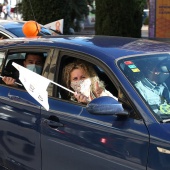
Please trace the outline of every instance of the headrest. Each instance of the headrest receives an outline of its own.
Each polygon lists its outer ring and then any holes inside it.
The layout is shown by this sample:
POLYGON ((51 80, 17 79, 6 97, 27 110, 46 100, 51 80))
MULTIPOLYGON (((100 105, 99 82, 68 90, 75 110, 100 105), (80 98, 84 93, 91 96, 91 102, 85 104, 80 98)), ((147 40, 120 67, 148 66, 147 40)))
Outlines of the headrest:
POLYGON ((24 59, 12 59, 10 60, 9 60, 5 68, 7 68, 5 69, 11 71, 16 70, 14 66, 11 64, 14 62, 22 66, 24 65, 23 61, 24 63, 24 59))
POLYGON ((6 76, 13 77, 14 78, 18 78, 19 75, 18 70, 11 64, 14 62, 22 66, 24 66, 24 59, 13 59, 9 60, 4 70, 4 73, 2 73, 6 76))
POLYGON ((169 71, 167 67, 167 66, 164 65, 160 67, 160 71, 164 73, 169 73, 169 71))

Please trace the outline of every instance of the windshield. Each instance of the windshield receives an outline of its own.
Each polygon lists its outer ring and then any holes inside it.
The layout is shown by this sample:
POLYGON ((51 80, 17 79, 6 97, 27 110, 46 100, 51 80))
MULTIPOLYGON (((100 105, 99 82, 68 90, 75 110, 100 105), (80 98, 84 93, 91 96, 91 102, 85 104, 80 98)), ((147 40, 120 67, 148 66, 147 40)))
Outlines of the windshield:
POLYGON ((50 30, 46 28, 42 27, 41 28, 40 34, 41 33, 44 35, 52 35, 50 30))
POLYGON ((164 120, 170 119, 170 90, 169 92, 170 86, 170 54, 168 53, 162 53, 160 54, 154 54, 150 55, 140 56, 125 58, 121 60, 119 60, 118 64, 120 68, 123 72, 124 74, 144 100, 148 105, 151 110, 155 115, 155 117, 159 119, 159 121, 164 120))
POLYGON ((25 36, 22 31, 22 27, 18 27, 16 28, 15 26, 14 28, 10 28, 7 30, 15 35, 15 36, 20 37, 25 37, 25 36))

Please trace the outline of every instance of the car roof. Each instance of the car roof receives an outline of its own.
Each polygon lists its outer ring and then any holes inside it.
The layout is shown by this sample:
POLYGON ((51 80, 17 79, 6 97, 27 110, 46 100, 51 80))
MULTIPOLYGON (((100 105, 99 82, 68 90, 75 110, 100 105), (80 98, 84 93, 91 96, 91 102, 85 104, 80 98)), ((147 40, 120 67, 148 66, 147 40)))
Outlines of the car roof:
POLYGON ((10 46, 14 46, 20 44, 23 46, 34 46, 38 45, 43 46, 50 46, 68 49, 76 51, 79 51, 83 53, 87 53, 92 55, 107 56, 116 59, 124 56, 128 56, 138 54, 152 53, 165 52, 170 52, 170 44, 165 42, 160 42, 158 41, 139 38, 116 37, 112 36, 83 36, 62 35, 58 36, 45 36, 37 38, 16 38, 8 40, 3 40, 0 44, 0 48, 7 47, 8 45, 10 46))

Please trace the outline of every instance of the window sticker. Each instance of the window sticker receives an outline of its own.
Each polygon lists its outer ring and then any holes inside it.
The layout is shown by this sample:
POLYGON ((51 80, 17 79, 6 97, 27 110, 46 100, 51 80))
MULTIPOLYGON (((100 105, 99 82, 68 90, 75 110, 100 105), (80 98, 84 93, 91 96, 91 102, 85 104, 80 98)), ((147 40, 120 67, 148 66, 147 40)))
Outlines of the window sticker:
POLYGON ((137 68, 133 69, 130 69, 134 72, 139 72, 141 71, 137 68))
POLYGON ((127 66, 131 69, 133 69, 137 67, 133 64, 134 65, 129 65, 127 66))
POLYGON ((140 71, 132 61, 125 61, 124 64, 128 66, 132 71, 133 72, 140 72, 140 71))

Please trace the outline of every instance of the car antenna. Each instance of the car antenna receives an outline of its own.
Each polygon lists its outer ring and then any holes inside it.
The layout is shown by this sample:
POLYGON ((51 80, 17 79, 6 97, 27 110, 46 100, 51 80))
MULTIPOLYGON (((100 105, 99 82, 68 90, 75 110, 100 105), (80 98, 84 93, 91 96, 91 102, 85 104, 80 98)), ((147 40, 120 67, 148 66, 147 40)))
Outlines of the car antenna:
POLYGON ((38 36, 40 32, 40 30, 39 32, 38 26, 34 13, 32 6, 31 1, 29 0, 30 6, 34 19, 34 20, 36 23, 36 27, 38 31, 38 36))

